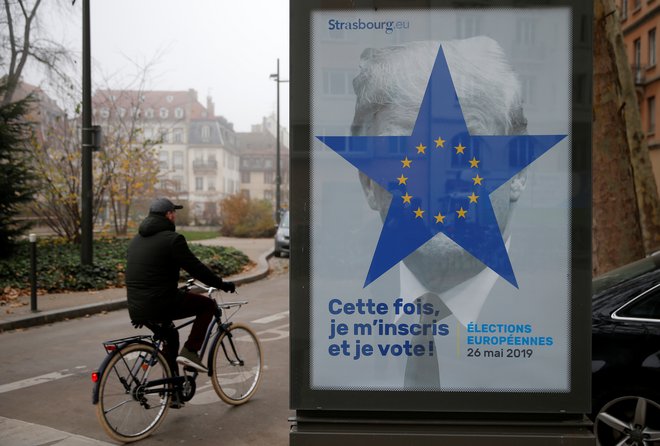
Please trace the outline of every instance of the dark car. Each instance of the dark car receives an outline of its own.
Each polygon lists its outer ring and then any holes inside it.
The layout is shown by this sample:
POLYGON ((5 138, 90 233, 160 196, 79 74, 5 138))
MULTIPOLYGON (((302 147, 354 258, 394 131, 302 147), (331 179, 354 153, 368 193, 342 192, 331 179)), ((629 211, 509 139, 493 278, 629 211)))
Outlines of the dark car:
POLYGON ((615 270, 595 279, 592 284, 592 411, 596 416, 594 429, 600 445, 660 445, 660 251, 648 257, 615 270))
POLYGON ((274 253, 276 257, 280 257, 284 255, 289 255, 290 249, 289 219, 289 211, 285 211, 282 215, 275 236, 275 244, 274 253))

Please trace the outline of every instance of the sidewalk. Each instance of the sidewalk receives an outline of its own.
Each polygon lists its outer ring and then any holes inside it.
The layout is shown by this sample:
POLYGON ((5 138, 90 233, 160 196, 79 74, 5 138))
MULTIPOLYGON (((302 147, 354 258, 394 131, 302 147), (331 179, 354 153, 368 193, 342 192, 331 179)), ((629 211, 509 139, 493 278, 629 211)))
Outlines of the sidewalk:
MULTIPOLYGON (((5 305, 0 307, 0 332, 3 331, 30 327, 78 317, 83 317, 92 314, 126 308, 126 294, 124 288, 112 288, 105 290, 50 294, 37 296, 37 312, 32 312, 30 306, 30 296, 25 296, 18 299, 20 306, 5 305)), ((273 253, 274 243, 272 238, 256 239, 243 239, 223 237, 193 242, 209 246, 227 246, 234 247, 247 255, 254 264, 250 270, 226 279, 237 284, 247 283, 264 278, 269 273, 268 259, 273 253)))

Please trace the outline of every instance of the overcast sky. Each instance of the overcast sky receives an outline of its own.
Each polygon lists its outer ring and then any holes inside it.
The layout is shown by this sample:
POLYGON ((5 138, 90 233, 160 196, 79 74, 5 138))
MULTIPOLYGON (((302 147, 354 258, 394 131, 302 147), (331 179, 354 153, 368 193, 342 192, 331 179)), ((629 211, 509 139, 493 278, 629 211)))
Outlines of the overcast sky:
MULTIPOLYGON (((207 94, 213 97, 216 113, 228 119, 237 131, 249 131, 251 125, 260 123, 263 117, 276 111, 277 83, 268 77, 277 71, 277 59, 280 58, 280 79, 289 80, 289 2, 285 0, 260 0, 238 1, 212 0, 91 0, 92 57, 94 62, 93 80, 94 86, 105 85, 104 77, 110 79, 110 87, 123 88, 130 77, 136 74, 135 64, 142 66, 149 62, 156 62, 150 72, 152 76, 147 88, 153 90, 197 90, 200 102, 205 106, 207 94)), ((82 38, 81 17, 82 1, 78 0, 73 7, 70 1, 62 3, 61 8, 70 8, 74 14, 52 14, 50 19, 42 21, 53 38, 68 41, 68 45, 80 49, 82 38)), ((288 105, 289 83, 280 83, 280 101, 281 125, 288 127, 288 105)), ((28 82, 39 80, 28 77, 28 82)))

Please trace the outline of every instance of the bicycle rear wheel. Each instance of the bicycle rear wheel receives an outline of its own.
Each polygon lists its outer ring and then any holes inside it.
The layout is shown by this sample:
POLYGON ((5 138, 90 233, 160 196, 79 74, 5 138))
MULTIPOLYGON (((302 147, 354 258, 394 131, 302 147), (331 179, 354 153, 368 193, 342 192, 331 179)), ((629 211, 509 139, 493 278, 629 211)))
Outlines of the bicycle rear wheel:
POLYGON ((172 384, 168 381, 149 385, 155 380, 167 379, 172 376, 164 356, 152 346, 137 343, 125 346, 110 361, 101 376, 99 386, 99 400, 97 406, 97 417, 105 430, 113 439, 123 442, 131 442, 143 439, 149 435, 160 425, 169 407, 172 384))
POLYGON ((211 380, 214 388, 219 397, 225 402, 232 405, 239 405, 248 401, 257 390, 262 374, 262 353, 258 339, 254 332, 247 326, 240 323, 233 323, 226 332, 222 333, 212 349, 212 369, 211 380))

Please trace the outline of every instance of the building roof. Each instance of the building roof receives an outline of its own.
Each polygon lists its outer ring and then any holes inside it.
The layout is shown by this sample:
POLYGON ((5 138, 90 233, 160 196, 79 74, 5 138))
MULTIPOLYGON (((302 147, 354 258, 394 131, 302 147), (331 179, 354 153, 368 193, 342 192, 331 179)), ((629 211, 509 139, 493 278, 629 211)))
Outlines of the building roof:
POLYGON ((186 91, 165 91, 151 90, 147 91, 129 90, 122 90, 100 89, 95 92, 93 98, 95 109, 106 107, 111 110, 121 108, 129 110, 135 107, 141 111, 144 118, 145 112, 150 109, 154 112, 154 118, 159 120, 159 110, 163 108, 168 110, 168 116, 175 117, 175 110, 180 107, 184 112, 184 119, 192 119, 207 118, 207 109, 199 103, 197 92, 193 89, 186 91))

